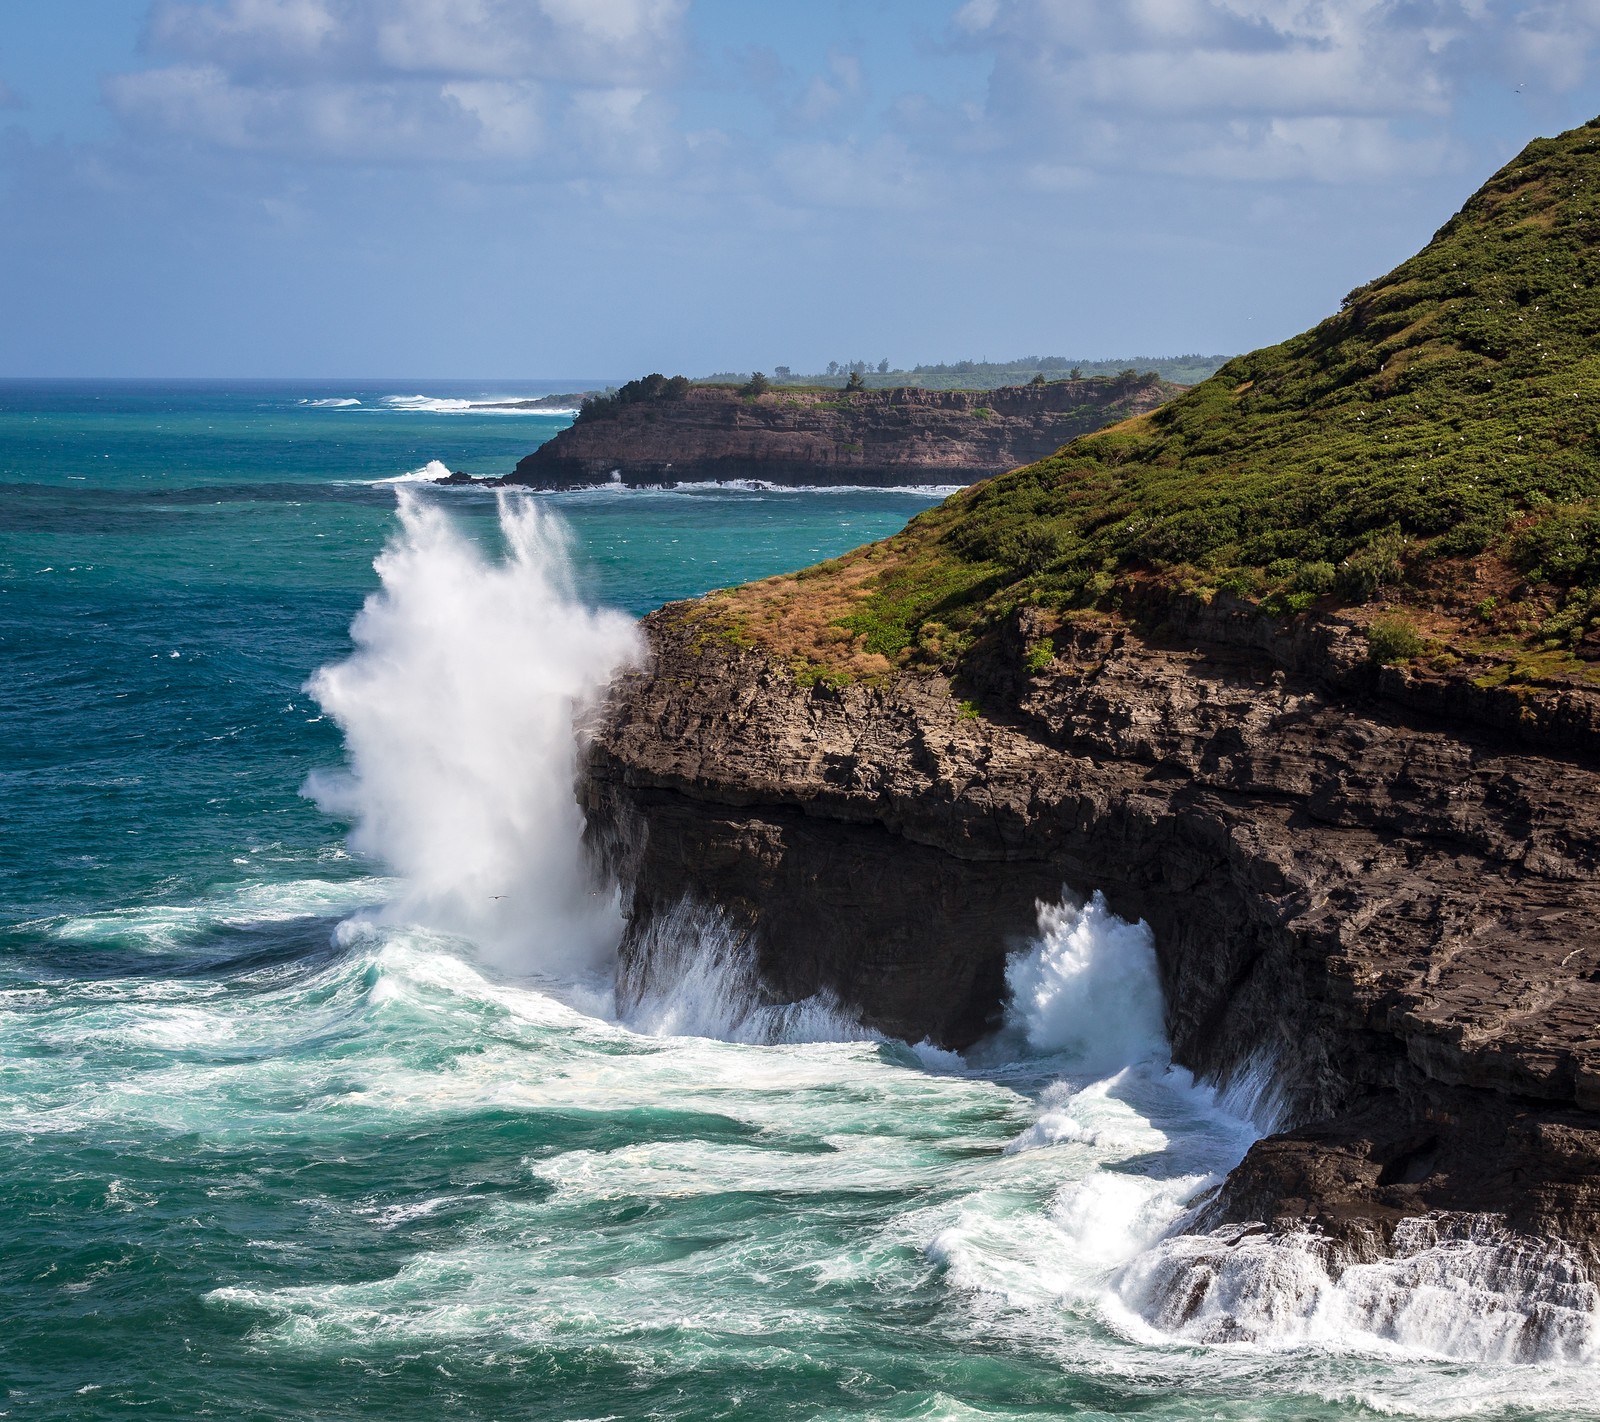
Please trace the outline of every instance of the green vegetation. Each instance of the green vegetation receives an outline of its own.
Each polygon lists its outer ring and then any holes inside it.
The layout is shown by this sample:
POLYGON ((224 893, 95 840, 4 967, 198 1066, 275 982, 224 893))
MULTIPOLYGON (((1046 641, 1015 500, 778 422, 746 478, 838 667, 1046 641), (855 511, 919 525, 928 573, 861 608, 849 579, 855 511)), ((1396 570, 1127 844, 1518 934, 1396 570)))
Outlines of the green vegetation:
MULTIPOLYGON (((962 491, 890 539, 801 574, 729 591, 708 611, 799 666, 817 664, 844 678, 882 677, 901 665, 953 670, 978 636, 1023 603, 1060 618, 1123 616, 1160 623, 1173 597, 1231 597, 1281 617, 1344 608, 1367 630, 1371 659, 1447 671, 1471 657, 1489 662, 1472 673, 1483 686, 1600 674, 1600 120, 1555 139, 1536 141, 1485 185, 1418 255, 1348 296, 1337 313, 1301 337, 1230 360, 1214 377, 1154 411, 1077 439, 1049 458, 962 491)), ((1096 379, 1142 382, 1135 366, 1096 379)))
POLYGON ((1402 616, 1392 615, 1373 619, 1366 631, 1370 659, 1381 665, 1394 664, 1414 658, 1424 651, 1427 643, 1413 624, 1402 616))
MULTIPOLYGON (((886 359, 874 365, 864 360, 829 363, 824 371, 808 374, 798 373, 786 366, 777 366, 769 379, 772 389, 831 386, 853 373, 860 376, 864 388, 876 389, 909 386, 932 389, 990 389, 1023 384, 1045 384, 1057 381, 1116 377, 1129 369, 1144 370, 1174 383, 1191 385, 1207 379, 1228 361, 1228 356, 1191 354, 1171 357, 1092 361, 1036 356, 1001 362, 965 360, 892 369, 886 359)), ((696 384, 742 385, 750 378, 743 372, 727 371, 696 379, 696 384)))
POLYGON ((577 422, 616 418, 622 406, 630 404, 685 399, 692 384, 687 377, 680 375, 669 378, 656 372, 629 382, 619 388, 584 400, 576 418, 577 422))
MULTIPOLYGON (((1600 640, 1600 120, 1555 139, 1536 141, 1473 196, 1418 255, 1346 297, 1339 312, 1302 336, 1231 360, 1212 378, 1152 413, 1077 439, 1051 458, 972 487, 920 517, 881 549, 878 570, 836 622, 890 660, 946 661, 995 617, 1024 601, 1058 610, 1119 607, 1153 589, 1251 599, 1284 616, 1315 606, 1412 605, 1481 638, 1562 653, 1600 640)), ((1397 632, 1375 629, 1374 655, 1389 660, 1418 655, 1397 632)))

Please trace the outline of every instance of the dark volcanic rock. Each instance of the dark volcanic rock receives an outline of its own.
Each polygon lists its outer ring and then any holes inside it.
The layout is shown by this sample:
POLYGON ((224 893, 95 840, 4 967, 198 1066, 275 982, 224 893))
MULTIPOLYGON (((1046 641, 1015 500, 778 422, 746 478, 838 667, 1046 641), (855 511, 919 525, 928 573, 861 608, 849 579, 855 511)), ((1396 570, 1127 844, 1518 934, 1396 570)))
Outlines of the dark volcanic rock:
POLYGON ((1034 924, 1035 899, 1102 889, 1115 911, 1153 926, 1175 1059, 1222 1082, 1265 1064, 1283 1093, 1286 1130, 1257 1144, 1207 1209, 1208 1224, 1263 1220, 1285 1230, 1314 1225, 1337 1237, 1386 1238, 1397 1220, 1436 1210, 1496 1214, 1518 1229, 1593 1245, 1600 1239, 1600 752, 1594 692, 1570 688, 1546 704, 1524 698, 1520 718, 1473 687, 1370 666, 1360 634, 1332 618, 1280 629, 1252 616, 1200 611, 1159 646, 1110 621, 1086 620, 1049 633, 1025 611, 972 660, 973 719, 942 679, 903 675, 880 686, 804 687, 764 653, 708 636, 681 605, 647 620, 656 665, 620 685, 591 746, 583 790, 593 834, 633 892, 625 960, 683 895, 722 908, 753 947, 775 1000, 831 989, 868 1023, 902 1037, 966 1046, 1000 1011, 1005 955, 1034 924))
POLYGON ((901 388, 848 394, 840 391, 782 390, 748 398, 727 387, 693 387, 685 397, 624 404, 612 417, 581 420, 520 461, 506 481, 546 489, 581 487, 618 479, 631 485, 757 478, 779 484, 963 484, 1037 460, 1076 436, 1154 408, 1183 388, 1156 380, 1084 380, 974 392, 901 388))
POLYGON ((504 483, 501 479, 489 477, 474 476, 462 471, 453 471, 449 474, 432 480, 432 484, 446 486, 474 486, 497 487, 504 483))

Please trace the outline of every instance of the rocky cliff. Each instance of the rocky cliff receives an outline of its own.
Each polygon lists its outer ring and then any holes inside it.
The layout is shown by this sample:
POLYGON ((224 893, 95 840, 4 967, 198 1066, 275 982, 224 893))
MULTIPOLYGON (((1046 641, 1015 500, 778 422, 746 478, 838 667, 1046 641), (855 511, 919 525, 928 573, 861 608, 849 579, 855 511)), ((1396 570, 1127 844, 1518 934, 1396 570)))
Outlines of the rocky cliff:
POLYGON ((785 390, 746 396, 731 387, 691 387, 683 396, 624 403, 605 417, 583 418, 519 462, 505 482, 547 489, 582 487, 618 479, 629 484, 753 479, 799 485, 965 484, 1039 459, 1079 435, 1152 409, 1182 389, 1157 379, 1128 378, 1067 381, 978 392, 934 391, 909 388, 862 392, 785 390))
POLYGON ((829 991, 884 1033, 965 1047, 998 1021, 1006 955, 1033 929, 1036 900, 1101 889, 1117 912, 1154 928, 1175 1059, 1222 1083, 1255 1068, 1270 1072, 1289 1128, 1258 1143, 1211 1206, 1205 1224, 1259 1221, 1379 1248, 1401 1218, 1427 1212, 1482 1214, 1540 1236, 1600 1244, 1600 736, 1600 693, 1569 688, 1542 699, 1472 695, 1470 682, 1372 665, 1360 627, 1336 616, 1285 628, 1242 604, 1176 607, 1159 638, 1094 613, 1055 625, 1027 610, 988 636, 955 690, 941 676, 907 675, 877 685, 803 683, 770 650, 729 635, 711 603, 670 606, 648 620, 655 666, 623 683, 593 744, 583 791, 594 836, 631 892, 625 979, 640 980, 663 918, 685 898, 718 908, 747 943, 775 1002, 829 991))
POLYGON ((1592 646, 1600 631, 1599 275, 1586 213, 1600 174, 1600 125, 1535 144, 1487 184, 1423 251, 1302 338, 1244 357, 1170 404, 953 497, 892 538, 816 568, 664 609, 646 621, 655 663, 620 685, 593 739, 582 787, 595 843, 630 894, 624 989, 647 982, 673 912, 685 899, 722 915, 778 1002, 826 990, 882 1032, 961 1048, 997 1022, 1007 955, 1034 926, 1035 900, 1101 890, 1115 911, 1153 927, 1174 1059, 1217 1083, 1264 1076, 1278 1099, 1274 1123, 1190 1224, 1211 1241, 1173 1266, 1159 1308, 1164 1319, 1193 1313, 1243 1239, 1315 1237, 1346 1263, 1428 1239, 1495 1240, 1508 1278, 1536 1254, 1560 1287, 1600 1262, 1600 693, 1592 646))

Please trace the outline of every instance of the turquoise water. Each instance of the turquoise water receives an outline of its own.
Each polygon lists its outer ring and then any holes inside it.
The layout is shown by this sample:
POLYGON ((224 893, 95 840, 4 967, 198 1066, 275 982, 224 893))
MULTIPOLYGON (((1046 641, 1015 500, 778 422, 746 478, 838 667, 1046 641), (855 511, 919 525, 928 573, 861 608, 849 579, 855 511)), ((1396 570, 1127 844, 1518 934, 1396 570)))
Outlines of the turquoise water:
POLYGON ((608 491, 548 498, 386 483, 429 464, 498 474, 566 420, 447 406, 552 387, 0 384, 0 628, 8 693, 0 703, 0 1415, 13 1417, 536 1418, 1565 1415, 1596 1408, 1588 1366, 1437 1359, 1410 1334, 1335 1326, 1220 1348, 1157 1333, 1122 1278, 1208 1180, 1242 1152, 1252 1128, 1164 1063, 1148 942, 1091 906, 1042 923, 1008 1036, 967 1060, 866 1039, 825 1005, 780 1025, 751 1023, 719 963, 627 1023, 610 1009, 604 960, 558 971, 550 945, 579 930, 557 903, 573 852, 559 797, 562 748, 520 710, 625 651, 627 624, 583 607, 639 613, 663 601, 811 562, 892 531, 936 496, 910 492, 608 491), (366 623, 342 693, 305 690, 312 673, 352 657, 351 622, 379 584, 373 558, 394 539, 385 603, 366 623), (351 761, 359 774, 347 805, 365 840, 301 791, 351 761), (512 917, 455 917, 478 870, 501 874, 512 917), (493 844, 459 817, 487 805, 508 826, 493 844), (515 694, 489 724, 466 703, 509 687, 515 694))

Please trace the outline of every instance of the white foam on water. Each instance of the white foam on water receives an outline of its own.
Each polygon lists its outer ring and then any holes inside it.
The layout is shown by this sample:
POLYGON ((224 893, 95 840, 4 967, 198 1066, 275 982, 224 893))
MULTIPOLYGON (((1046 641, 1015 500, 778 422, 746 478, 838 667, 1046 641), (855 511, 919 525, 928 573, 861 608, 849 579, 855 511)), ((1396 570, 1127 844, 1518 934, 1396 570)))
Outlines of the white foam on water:
MULTIPOLYGON (((957 1290, 1027 1310, 1089 1311, 1132 1343, 1158 1347, 1204 1344, 1259 1357, 1311 1353, 1334 1358, 1558 1366, 1563 1391, 1600 1359, 1600 1294, 1582 1258, 1564 1247, 1513 1235, 1480 1218, 1448 1225, 1422 1218, 1399 1226, 1390 1257, 1346 1264, 1324 1238, 1274 1236, 1261 1226, 1196 1235, 1180 1233, 1198 1204, 1283 1112, 1269 1062, 1251 1062, 1220 1092, 1169 1064, 1155 954, 1148 928, 1118 920, 1098 898, 1040 906, 1038 939, 1008 970, 1012 1001, 1006 1030, 973 1057, 980 1061, 1019 1049, 1056 1056, 1064 1074, 1040 1093, 1034 1122, 1005 1146, 1008 1156, 1053 1163, 1053 1183, 1032 1176, 1039 1203, 975 1195, 933 1235, 927 1250, 957 1290)), ((1379 1410, 1426 1414, 1434 1400, 1378 1380, 1363 1392, 1363 1403, 1379 1410)), ((1480 1395, 1483 1407, 1551 1385, 1547 1374, 1518 1381, 1515 1365, 1480 1395)), ((1479 1405, 1456 1390, 1450 1408, 1473 1412, 1479 1405)))
POLYGON ((1481 1216, 1455 1222, 1424 1218, 1401 1221, 1391 1245, 1392 1257, 1344 1264, 1326 1240, 1313 1235, 1273 1237, 1261 1229, 1236 1228, 1168 1239, 1137 1262, 1120 1282, 1119 1295, 1147 1322, 1167 1336, 1200 1342, 1401 1353, 1410 1356, 1478 1362, 1592 1364, 1600 1361, 1600 1293, 1581 1258, 1565 1246, 1514 1235, 1481 1216))
POLYGON ((620 1018, 633 1030, 653 1035, 703 1037, 744 1044, 877 1040, 876 1035, 864 1028, 827 993, 791 1003, 772 1002, 765 992, 749 939, 737 931, 720 909, 708 908, 686 898, 669 911, 652 918, 633 950, 633 962, 618 976, 620 1018))
POLYGON ((531 407, 525 403, 530 397, 509 396, 497 398, 481 398, 475 400, 414 395, 385 397, 384 403, 391 411, 442 414, 464 414, 522 416, 571 416, 577 413, 576 409, 537 406, 531 407))
POLYGON ((399 475, 366 482, 373 486, 392 485, 400 485, 410 483, 425 483, 430 484, 450 476, 452 472, 442 461, 434 459, 421 468, 399 475))
POLYGON ((299 403, 314 408, 347 408, 360 406, 361 400, 354 398, 320 398, 316 399, 303 399, 299 403))
POLYGON ((345 880, 248 881, 224 886, 190 904, 150 905, 55 920, 46 925, 51 935, 63 941, 88 946, 109 946, 151 953, 182 952, 220 927, 242 928, 309 918, 341 916, 383 901, 395 888, 393 882, 372 876, 345 880))
POLYGON ((613 951, 622 927, 615 893, 596 882, 581 848, 583 818, 575 798, 579 719, 594 705, 615 673, 644 655, 635 622, 620 613, 586 607, 573 591, 566 530, 558 519, 529 500, 501 495, 497 501, 505 555, 492 558, 459 530, 446 513, 401 484, 396 489, 401 530, 375 562, 381 585, 352 624, 353 655, 316 673, 306 688, 344 733, 347 769, 312 775, 305 790, 324 810, 354 820, 349 843, 397 875, 401 891, 383 911, 385 922, 418 924, 468 940, 505 967, 566 977, 592 970, 613 951))

